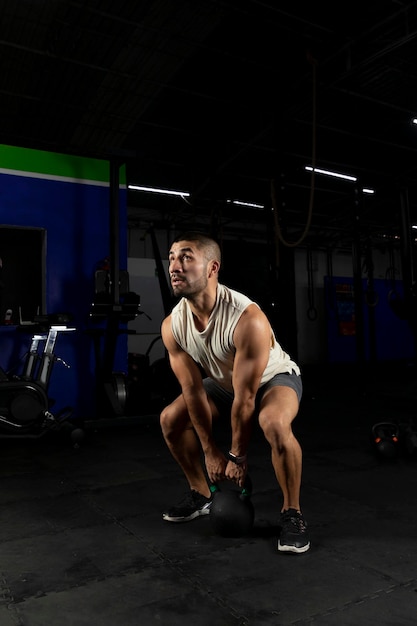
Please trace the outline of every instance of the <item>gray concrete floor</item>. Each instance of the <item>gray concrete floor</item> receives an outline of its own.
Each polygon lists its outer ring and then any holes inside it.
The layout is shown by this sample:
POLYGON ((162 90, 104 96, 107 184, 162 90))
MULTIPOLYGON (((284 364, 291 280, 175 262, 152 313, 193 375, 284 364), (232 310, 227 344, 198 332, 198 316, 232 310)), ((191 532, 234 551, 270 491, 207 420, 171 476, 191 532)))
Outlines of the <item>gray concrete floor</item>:
MULTIPOLYGON (((336 376, 325 384, 308 383, 295 430, 304 450, 302 502, 311 535, 312 549, 303 555, 285 555, 277 552, 279 494, 270 464, 268 449, 259 431, 255 432, 250 451, 250 468, 256 517, 252 534, 241 539, 215 536, 207 516, 186 524, 172 524, 162 521, 161 511, 182 496, 186 485, 162 441, 156 414, 87 423, 87 439, 78 449, 59 437, 36 440, 0 440, 1 461, 0 518, 0 626, 140 626, 197 624, 202 626, 355 625, 411 625, 417 622, 417 459, 403 449, 395 461, 377 457, 369 435, 373 422, 413 418, 416 397, 413 373, 393 384, 389 375, 364 383, 354 373, 336 376)), ((219 429, 219 442, 227 449, 228 433, 219 429)))

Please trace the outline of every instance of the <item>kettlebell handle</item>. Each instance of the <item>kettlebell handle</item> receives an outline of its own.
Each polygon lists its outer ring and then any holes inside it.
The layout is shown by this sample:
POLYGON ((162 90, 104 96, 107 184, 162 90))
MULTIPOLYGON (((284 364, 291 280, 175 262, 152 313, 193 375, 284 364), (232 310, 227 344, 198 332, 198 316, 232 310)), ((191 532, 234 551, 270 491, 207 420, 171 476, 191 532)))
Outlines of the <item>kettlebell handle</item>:
MULTIPOLYGON (((243 497, 250 497, 252 493, 252 482, 248 474, 247 473, 245 480, 243 487, 242 485, 240 496, 243 497)), ((210 491, 213 495, 217 492, 222 491, 217 483, 211 483, 209 489, 210 487, 210 491)))
POLYGON ((375 439, 383 437, 397 438, 399 435, 399 430, 397 425, 391 422, 380 422, 373 425, 372 430, 372 434, 375 439))

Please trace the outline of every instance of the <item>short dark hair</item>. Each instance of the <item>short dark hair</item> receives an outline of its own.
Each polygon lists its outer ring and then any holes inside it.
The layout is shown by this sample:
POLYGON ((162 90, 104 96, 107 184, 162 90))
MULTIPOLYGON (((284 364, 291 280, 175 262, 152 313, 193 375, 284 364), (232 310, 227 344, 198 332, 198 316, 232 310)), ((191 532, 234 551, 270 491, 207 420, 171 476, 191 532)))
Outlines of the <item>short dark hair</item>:
POLYGON ((205 255, 208 260, 217 260, 220 264, 221 260, 221 250, 219 245, 213 238, 208 236, 203 233, 196 231, 185 231, 175 237, 172 243, 177 243, 181 241, 190 241, 197 242, 199 248, 203 248, 205 251, 205 255))

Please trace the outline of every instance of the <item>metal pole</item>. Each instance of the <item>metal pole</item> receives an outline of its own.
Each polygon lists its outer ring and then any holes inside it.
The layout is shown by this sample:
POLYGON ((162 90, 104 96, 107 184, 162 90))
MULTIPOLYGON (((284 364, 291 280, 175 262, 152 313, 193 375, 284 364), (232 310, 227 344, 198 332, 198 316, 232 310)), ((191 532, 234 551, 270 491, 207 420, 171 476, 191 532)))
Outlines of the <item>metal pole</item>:
POLYGON ((355 312, 355 329, 357 353, 357 361, 362 366, 365 362, 365 346, 364 317, 363 308, 364 304, 362 280, 361 255, 361 209, 358 188, 355 191, 355 198, 354 209, 355 207, 352 249, 353 271, 354 294, 355 312))
POLYGON ((110 162, 110 200, 109 223, 110 247, 110 289, 112 304, 118 305, 120 298, 119 284, 120 262, 120 252, 119 211, 119 164, 114 158, 110 162))

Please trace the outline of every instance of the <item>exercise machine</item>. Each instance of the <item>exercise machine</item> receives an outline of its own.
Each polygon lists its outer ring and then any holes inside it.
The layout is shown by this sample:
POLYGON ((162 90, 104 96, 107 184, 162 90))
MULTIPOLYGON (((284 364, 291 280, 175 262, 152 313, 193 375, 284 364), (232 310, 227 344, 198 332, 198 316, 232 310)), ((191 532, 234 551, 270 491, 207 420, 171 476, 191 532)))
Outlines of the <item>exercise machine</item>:
MULTIPOLYGON (((30 341, 30 346, 25 358, 22 373, 18 375, 10 375, 0 368, 0 438, 12 438, 19 437, 38 438, 53 430, 58 431, 65 425, 70 426, 69 420, 72 414, 72 407, 66 407, 56 414, 50 412, 54 402, 48 395, 48 390, 53 369, 56 362, 61 362, 66 368, 71 367, 62 359, 54 354, 58 336, 62 333, 71 332, 76 329, 65 324, 52 325, 34 332, 30 341)), ((71 435, 74 442, 81 433, 70 427, 71 435)))
POLYGON ((127 386, 127 379, 124 372, 114 371, 114 366, 118 339, 121 334, 129 334, 127 323, 143 313, 140 309, 140 295, 130 291, 129 282, 129 276, 127 271, 120 271, 117 286, 117 300, 112 297, 112 279, 108 270, 96 270, 95 275, 95 297, 91 306, 89 318, 91 323, 98 324, 98 328, 90 328, 86 331, 93 337, 96 366, 96 379, 97 413, 102 417, 109 416, 121 416, 125 414, 128 391, 127 386))

